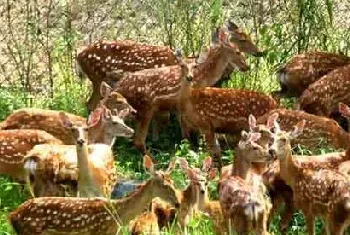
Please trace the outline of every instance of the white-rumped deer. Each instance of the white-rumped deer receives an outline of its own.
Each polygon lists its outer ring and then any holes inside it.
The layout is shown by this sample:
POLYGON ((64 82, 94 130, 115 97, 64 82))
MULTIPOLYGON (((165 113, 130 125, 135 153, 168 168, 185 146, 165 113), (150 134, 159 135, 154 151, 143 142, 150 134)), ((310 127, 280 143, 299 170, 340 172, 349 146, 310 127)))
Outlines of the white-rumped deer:
POLYGON ((301 109, 309 113, 317 115, 329 117, 333 114, 338 111, 338 103, 342 102, 346 104, 350 104, 350 64, 342 67, 335 69, 320 79, 309 86, 301 95, 298 100, 297 109, 301 109))
POLYGON ((296 208, 301 210, 306 218, 307 230, 309 234, 315 234, 314 221, 315 217, 319 216, 327 221, 326 229, 328 234, 337 235, 343 234, 345 229, 350 223, 349 211, 350 209, 350 185, 347 176, 335 170, 323 169, 316 169, 298 166, 293 159, 291 147, 291 139, 297 137, 303 130, 306 121, 300 121, 295 127, 293 131, 287 132, 281 130, 277 122, 275 122, 275 130, 273 143, 270 147, 270 152, 275 154, 278 158, 280 163, 280 177, 293 189, 293 201, 296 208))
POLYGON ((41 130, 37 130, 27 129, 25 130, 0 130, 0 174, 7 175, 20 182, 24 182, 27 180, 24 168, 24 158, 27 153, 35 146, 39 144, 55 144, 59 145, 63 142, 50 134, 41 130))
POLYGON ((299 97, 302 93, 308 86, 316 81, 333 70, 346 65, 350 63, 350 58, 346 56, 334 53, 314 51, 315 52, 308 52, 296 55, 289 60, 285 65, 278 69, 277 73, 277 77, 281 87, 281 90, 273 93, 276 98, 289 97, 299 97))
POLYGON ((271 208, 271 204, 270 200, 267 196, 267 191, 260 175, 253 172, 252 163, 266 163, 272 160, 272 158, 269 152, 269 146, 265 142, 261 145, 256 142, 261 138, 261 134, 253 132, 247 133, 243 130, 241 139, 236 150, 233 167, 231 175, 222 177, 219 182, 218 189, 219 195, 219 199, 224 217, 227 219, 228 231, 235 231, 240 234, 245 234, 252 230, 256 234, 268 234, 267 226, 267 222, 271 208))
POLYGON ((153 163, 149 156, 144 156, 144 167, 152 176, 146 183, 135 192, 124 199, 118 200, 109 200, 102 198, 86 198, 64 197, 45 197, 30 199, 25 202, 9 215, 9 219, 14 229, 18 235, 51 235, 55 234, 70 235, 76 234, 93 235, 99 234, 102 235, 115 235, 121 225, 127 225, 136 215, 141 214, 144 210, 151 202, 154 197, 159 197, 178 207, 179 203, 177 198, 176 191, 169 176, 171 168, 166 172, 160 171, 155 171, 153 163))
MULTIPOLYGON (((63 112, 58 113, 62 127, 70 130, 70 134, 75 140, 76 145, 37 145, 29 152, 25 158, 25 167, 34 180, 34 193, 38 196, 64 196, 65 191, 62 185, 69 186, 74 196, 77 190, 79 196, 86 197, 101 196, 110 197, 110 194, 116 180, 116 175, 114 165, 114 157, 110 145, 102 144, 88 144, 88 134, 94 134, 98 127, 104 125, 104 122, 111 122, 121 118, 117 116, 111 116, 110 111, 104 107, 100 107, 90 114, 88 125, 75 125, 71 120, 68 115, 63 112), (78 186, 76 191, 75 185, 78 186), (106 121, 107 117, 109 121, 106 121)), ((108 131, 104 133, 106 139, 111 139, 117 136, 131 137, 133 134, 133 130, 127 126, 120 120, 118 120, 119 125, 114 125, 115 132, 108 131)))
MULTIPOLYGON (((182 63, 179 65, 166 67, 155 69, 149 69, 125 75, 117 84, 113 90, 123 95, 132 106, 137 110, 136 117, 136 121, 135 146, 143 153, 147 152, 145 142, 148 130, 148 127, 154 113, 160 111, 164 111, 175 110, 178 104, 180 94, 181 82, 182 78, 187 76, 188 69, 186 64, 182 63)), ((229 63, 244 71, 248 69, 243 54, 239 52, 236 46, 228 42, 227 35, 221 27, 215 33, 213 39, 214 43, 207 53, 205 61, 193 71, 195 86, 205 86, 212 85, 221 78, 222 73, 229 63)))
MULTIPOLYGON (((2 130, 15 129, 36 129, 43 130, 51 134, 62 141, 65 144, 71 145, 76 143, 76 139, 71 135, 71 131, 61 125, 59 115, 60 111, 40 109, 34 108, 23 108, 15 111, 10 115, 2 122, 0 123, 0 127, 2 130)), ((100 125, 94 127, 90 130, 89 139, 89 143, 99 143, 110 144, 114 136, 110 133, 117 132, 121 133, 121 128, 125 127, 123 120, 119 118, 115 118, 117 116, 107 115, 103 120, 100 125), (110 118, 114 117, 114 120, 110 118)), ((69 118, 75 125, 82 125, 87 122, 86 118, 71 114, 65 113, 69 118)))

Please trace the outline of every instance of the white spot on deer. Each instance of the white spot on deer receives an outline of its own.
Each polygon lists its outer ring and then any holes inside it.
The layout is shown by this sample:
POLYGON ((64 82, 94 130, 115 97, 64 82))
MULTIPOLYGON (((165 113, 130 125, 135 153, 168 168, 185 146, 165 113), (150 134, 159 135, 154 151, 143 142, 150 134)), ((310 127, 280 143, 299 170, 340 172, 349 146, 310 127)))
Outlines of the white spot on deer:
POLYGON ((93 55, 92 54, 88 54, 88 57, 89 59, 93 57, 93 55))

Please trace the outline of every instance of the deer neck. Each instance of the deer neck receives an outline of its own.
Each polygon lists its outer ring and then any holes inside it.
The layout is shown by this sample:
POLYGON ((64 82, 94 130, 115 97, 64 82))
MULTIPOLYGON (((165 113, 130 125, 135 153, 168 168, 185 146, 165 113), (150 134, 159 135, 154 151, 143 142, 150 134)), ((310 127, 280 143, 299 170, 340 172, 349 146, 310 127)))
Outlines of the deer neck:
POLYGON ((218 82, 221 78, 223 73, 227 67, 229 63, 229 62, 228 58, 224 55, 225 53, 225 48, 221 46, 220 47, 211 49, 206 60, 201 64, 199 64, 193 72, 194 74, 194 78, 195 86, 198 87, 203 87, 212 86, 218 82))
POLYGON ((299 169, 295 164, 293 160, 291 144, 290 145, 290 142, 286 144, 286 150, 284 154, 284 156, 280 156, 279 158, 280 164, 280 174, 282 179, 289 185, 293 188, 296 180, 298 180, 298 173, 299 169))
POLYGON ((125 225, 127 224, 138 215, 144 212, 145 210, 151 202, 153 198, 152 193, 152 180, 149 180, 147 183, 138 190, 129 196, 124 199, 118 200, 114 200, 113 203, 115 211, 112 212, 114 212, 116 217, 121 223, 125 225))
POLYGON ((89 153, 88 144, 85 143, 81 145, 77 144, 77 154, 78 176, 78 193, 80 197, 101 196, 103 196, 95 186, 93 181, 93 177, 91 171, 90 173, 88 157, 89 153))
POLYGON ((245 180, 249 180, 249 179, 251 176, 251 162, 250 162, 245 159, 243 151, 242 151, 238 148, 236 151, 236 156, 235 154, 233 166, 232 175, 235 176, 239 177, 245 180))
POLYGON ((198 206, 198 193, 194 186, 192 182, 191 182, 188 187, 184 190, 182 194, 183 194, 181 203, 182 207, 195 208, 199 207, 198 206))
POLYGON ((105 137, 105 133, 106 131, 100 127, 92 127, 91 129, 90 127, 88 138, 89 143, 91 144, 98 143, 109 144, 111 143, 107 143, 107 141, 105 137))

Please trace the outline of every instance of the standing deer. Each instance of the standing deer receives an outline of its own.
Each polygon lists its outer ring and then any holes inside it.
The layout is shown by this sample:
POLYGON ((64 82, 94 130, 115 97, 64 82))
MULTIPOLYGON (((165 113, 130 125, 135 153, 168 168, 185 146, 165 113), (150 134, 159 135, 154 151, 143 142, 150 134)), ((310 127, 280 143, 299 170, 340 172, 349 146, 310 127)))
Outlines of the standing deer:
POLYGON ((169 177, 171 169, 165 172, 161 171, 155 171, 153 163, 149 156, 144 156, 144 166, 147 171, 152 177, 141 187, 135 192, 123 199, 119 200, 110 200, 103 198, 87 198, 65 197, 45 197, 30 199, 25 202, 9 215, 9 219, 14 229, 18 235, 52 235, 56 234, 69 235, 77 234, 92 235, 116 235, 121 225, 125 225, 137 215, 142 213, 151 202, 154 197, 159 197, 178 207, 179 204, 173 184, 169 177))
POLYGON ((276 121, 275 126, 274 141, 270 148, 270 152, 275 154, 279 160, 280 164, 280 177, 293 189, 293 201, 296 208, 301 210, 306 218, 307 230, 309 234, 315 234, 314 225, 315 216, 319 216, 327 221, 327 234, 338 235, 343 234, 345 229, 350 223, 349 211, 350 209, 350 186, 347 176, 335 170, 325 169, 316 169, 298 166, 293 159, 291 148, 291 139, 297 137, 303 130, 306 121, 301 121, 295 126, 294 130, 290 132, 282 131, 276 121))
POLYGON ((228 220, 227 223, 229 227, 228 231, 233 230, 240 234, 245 234, 252 230, 256 234, 268 234, 267 227, 267 222, 271 207, 270 201, 266 194, 266 189, 263 183, 261 176, 253 172, 252 163, 265 163, 272 160, 269 151, 268 145, 261 145, 256 142, 261 138, 260 133, 247 133, 243 130, 242 134, 242 138, 236 150, 236 154, 234 159, 234 163, 231 175, 223 177, 220 179, 218 187, 219 195, 219 199, 224 217, 228 220))
POLYGON ((24 156, 35 146, 39 144, 55 144, 59 145, 63 142, 50 134, 44 131, 40 130, 27 129, 25 130, 0 130, 0 175, 7 175, 20 182, 24 182, 27 180, 24 168, 24 156))
POLYGON ((338 111, 338 103, 342 102, 346 104, 350 104, 350 65, 347 65, 336 69, 332 71, 314 83, 309 86, 301 95, 298 100, 297 109, 301 109, 309 113, 317 115, 329 117, 332 114, 338 111))
MULTIPOLYGON (((92 134, 104 125, 109 126, 108 122, 115 122, 116 119, 121 119, 117 116, 107 117, 111 114, 106 109, 101 107, 95 110, 90 116, 88 126, 84 125, 74 125, 67 114, 63 112, 59 114, 61 125, 65 128, 69 129, 71 134, 76 140, 76 145, 37 145, 28 153, 24 160, 27 171, 34 179, 34 194, 38 196, 64 196, 67 190, 63 186, 67 187, 74 196, 77 191, 84 197, 93 196, 104 196, 109 197, 116 179, 114 164, 114 157, 112 151, 111 146, 106 144, 88 144, 89 134, 92 134), (106 118, 110 119, 107 122, 106 118), (78 190, 76 188, 78 184, 78 190)), ((122 122, 119 122, 119 126, 114 124, 112 130, 104 133, 106 139, 111 139, 117 136, 131 137, 134 131, 122 122)))
MULTIPOLYGON (((189 71, 189 76, 184 77, 182 81, 180 94, 179 111, 181 116, 181 120, 184 124, 192 129, 197 129, 203 134, 210 153, 216 166, 221 170, 221 150, 215 135, 215 132, 236 134, 245 129, 248 130, 248 117, 251 113, 256 116, 261 116, 267 112, 278 107, 276 101, 271 97, 261 93, 252 91, 234 89, 212 88, 193 88, 193 80, 200 69, 208 63, 211 58, 207 58, 201 63, 192 65, 189 71)), ((204 72, 202 74, 209 74, 204 72)))
POLYGON ((335 69, 342 67, 350 63, 350 58, 346 56, 341 55, 327 52, 321 52, 316 51, 312 52, 308 52, 297 55, 293 57, 283 66, 277 71, 277 77, 281 87, 281 90, 273 93, 276 98, 287 97, 299 97, 302 93, 310 85, 322 77, 335 69))
MULTIPOLYGON (((123 76, 114 89, 112 93, 116 91, 123 95, 132 106, 137 110, 136 117, 136 131, 134 140, 136 148, 143 153, 147 152, 145 142, 148 130, 148 127, 154 113, 160 111, 176 110, 178 103, 180 94, 181 82, 182 78, 187 76, 188 68, 186 64, 182 63, 179 65, 166 67, 155 69, 150 69, 144 70, 123 76)), ((220 79, 224 70, 228 64, 234 65, 244 72, 248 69, 244 57, 233 44, 228 42, 227 35, 223 29, 218 29, 213 36, 213 45, 205 55, 206 57, 205 62, 195 68, 193 72, 195 86, 206 86, 214 84, 220 79)), ((185 130, 184 126, 181 130, 185 130)))

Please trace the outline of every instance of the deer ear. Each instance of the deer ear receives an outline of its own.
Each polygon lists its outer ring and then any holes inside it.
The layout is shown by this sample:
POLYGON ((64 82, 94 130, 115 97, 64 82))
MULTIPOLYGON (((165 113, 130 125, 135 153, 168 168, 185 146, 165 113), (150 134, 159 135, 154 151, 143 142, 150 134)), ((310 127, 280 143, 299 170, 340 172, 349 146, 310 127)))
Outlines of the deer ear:
POLYGON ((202 171, 204 172, 208 172, 211 167, 212 162, 212 158, 209 156, 205 158, 203 162, 202 171))
POLYGON ((274 126, 274 123, 278 121, 277 120, 279 116, 279 114, 277 113, 273 113, 275 114, 271 114, 268 118, 266 126, 271 130, 274 126))
POLYGON ((243 130, 241 133, 241 138, 242 136, 241 140, 244 140, 242 141, 247 140, 249 139, 249 133, 247 133, 247 132, 243 130))
POLYGON ((174 54, 178 61, 178 62, 182 62, 182 50, 180 48, 176 48, 174 54))
POLYGON ((338 108, 341 115, 347 118, 349 118, 350 116, 350 110, 349 106, 341 102, 338 104, 338 108))
POLYGON ((211 181, 211 180, 215 179, 217 173, 217 169, 216 168, 212 168, 209 172, 207 178, 207 179, 211 181))
POLYGON ((130 114, 129 109, 130 108, 126 108, 122 109, 122 110, 118 112, 118 116, 122 119, 123 119, 129 115, 130 114))
POLYGON ((257 125, 256 122, 256 117, 255 119, 254 115, 250 114, 248 118, 249 127, 252 132, 253 130, 257 125))
POLYGON ((198 178, 196 173, 194 169, 188 169, 187 172, 187 174, 190 180, 197 180, 198 178))
POLYGON ((105 116, 108 117, 109 113, 110 115, 110 110, 106 109, 103 105, 102 107, 96 109, 89 115, 87 123, 88 128, 94 127, 95 126, 102 121, 103 121, 105 116))
POLYGON ((145 171, 151 174, 152 176, 155 172, 154 171, 154 164, 151 157, 147 155, 144 155, 143 160, 143 165, 145 169, 145 171))
POLYGON ((189 169, 189 165, 186 159, 181 157, 180 159, 179 157, 180 163, 180 167, 183 169, 181 170, 187 171, 189 169))
POLYGON ((66 114, 66 113, 61 111, 60 113, 59 111, 59 118, 61 123, 63 127, 68 128, 72 128, 73 126, 73 124, 69 118, 66 114))
POLYGON ((306 121, 304 120, 300 121, 294 126, 293 132, 292 130, 291 134, 291 137, 294 138, 295 138, 300 135, 303 131, 304 127, 306 123, 306 121))
POLYGON ((227 23, 227 29, 230 31, 234 31, 238 29, 239 28, 233 21, 229 20, 227 23))
POLYGON ((107 97, 111 94, 112 90, 112 89, 104 80, 101 84, 100 89, 100 95, 103 97, 107 97))
POLYGON ((170 173, 175 167, 177 160, 175 157, 172 161, 170 161, 168 168, 166 171, 168 173, 170 173))

